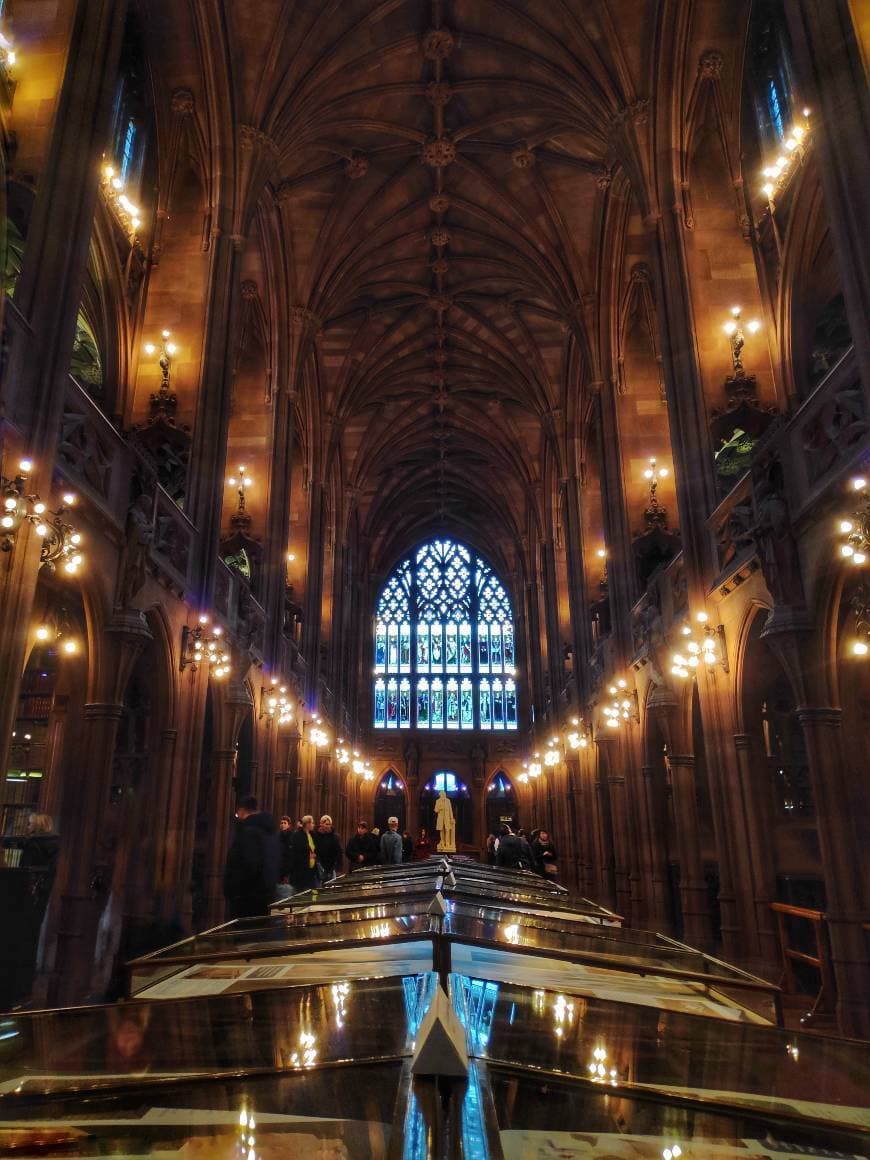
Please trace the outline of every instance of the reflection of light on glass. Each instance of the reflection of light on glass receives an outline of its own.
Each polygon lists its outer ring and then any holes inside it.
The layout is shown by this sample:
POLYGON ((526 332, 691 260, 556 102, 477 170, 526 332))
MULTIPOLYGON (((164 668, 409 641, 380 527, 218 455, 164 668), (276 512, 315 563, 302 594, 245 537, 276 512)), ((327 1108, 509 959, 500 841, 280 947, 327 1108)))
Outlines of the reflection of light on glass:
POLYGON ((519 933, 519 925, 515 923, 502 928, 502 934, 505 940, 515 945, 518 945, 520 940, 519 933))
POLYGON ((791 1043, 786 1045, 786 1051, 795 1062, 797 1062, 799 1058, 799 1049, 797 1044, 791 1043))
POLYGON ((404 976, 402 979, 403 995, 408 1027, 409 1039, 414 1039, 428 1005, 429 992, 435 987, 429 974, 419 974, 415 976, 404 976))
POLYGON ((544 1014, 546 998, 546 992, 542 990, 536 990, 533 994, 533 1010, 535 1014, 540 1016, 544 1014))
POLYGON ((311 1068, 316 1064, 318 1054, 316 1037, 312 1033, 302 1031, 299 1037, 299 1049, 291 1055, 290 1060, 291 1066, 298 1068, 311 1068))
POLYGON ((553 1009, 555 1028, 554 1026, 555 1033, 558 1038, 562 1038, 565 1031, 570 1028, 573 1023, 575 1007, 573 1002, 569 1002, 564 995, 558 994, 554 1002, 553 1009))
POLYGON ((608 1055, 607 1050, 602 1046, 594 1048, 593 1057, 589 1064, 588 1068, 592 1082, 602 1084, 610 1082, 611 1086, 616 1086, 618 1082, 618 1073, 617 1068, 609 1065, 607 1059, 608 1055))
POLYGON ((254 1113, 243 1106, 239 1116, 239 1130, 240 1134, 239 1145, 239 1150, 246 1155, 246 1160, 257 1160, 255 1131, 256 1125, 254 1113))
POLYGON ((390 924, 387 922, 377 924, 373 924, 371 928, 370 937, 375 938, 388 938, 391 932, 390 924))
POLYGON ((346 981, 345 982, 333 984, 331 988, 331 995, 333 1004, 335 1008, 335 1019, 337 1028, 343 1028, 345 1019, 347 999, 350 992, 350 983, 346 981))
POLYGON ((682 1154, 681 1148, 678 1143, 665 1148, 662 1153, 662 1160, 677 1160, 682 1154))
POLYGON ((469 1049, 472 1053, 483 1052, 487 1047, 491 1033, 499 987, 497 983, 461 976, 462 999, 458 991, 454 993, 454 1007, 461 1022, 468 1032, 469 1040, 469 1049))

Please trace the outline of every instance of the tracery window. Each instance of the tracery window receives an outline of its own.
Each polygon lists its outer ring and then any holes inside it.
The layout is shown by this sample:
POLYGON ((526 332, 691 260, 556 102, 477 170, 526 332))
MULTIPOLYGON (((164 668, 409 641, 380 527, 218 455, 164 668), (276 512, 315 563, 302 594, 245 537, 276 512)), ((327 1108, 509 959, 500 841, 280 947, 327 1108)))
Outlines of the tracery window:
POLYGON ((375 728, 472 730, 512 730, 517 728, 517 693, 515 677, 515 632, 511 604, 504 586, 487 563, 460 543, 441 538, 420 546, 410 557, 401 562, 385 584, 377 604, 374 639, 375 667, 373 694, 375 728))

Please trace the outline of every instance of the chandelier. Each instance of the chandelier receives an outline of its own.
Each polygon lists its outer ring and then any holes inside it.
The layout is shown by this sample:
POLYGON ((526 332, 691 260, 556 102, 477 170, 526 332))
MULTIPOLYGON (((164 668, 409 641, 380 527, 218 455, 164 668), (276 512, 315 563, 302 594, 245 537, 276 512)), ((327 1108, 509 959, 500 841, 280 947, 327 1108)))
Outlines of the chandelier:
POLYGON ((66 513, 76 502, 76 494, 69 492, 62 494, 60 506, 51 511, 38 494, 27 492, 27 480, 33 469, 32 460, 22 459, 17 473, 12 479, 0 474, 0 495, 2 499, 2 514, 0 518, 0 551, 9 552, 13 549, 17 535, 23 526, 29 523, 42 539, 40 565, 53 573, 59 565, 68 575, 75 575, 83 563, 83 556, 80 550, 82 537, 66 519, 66 513))

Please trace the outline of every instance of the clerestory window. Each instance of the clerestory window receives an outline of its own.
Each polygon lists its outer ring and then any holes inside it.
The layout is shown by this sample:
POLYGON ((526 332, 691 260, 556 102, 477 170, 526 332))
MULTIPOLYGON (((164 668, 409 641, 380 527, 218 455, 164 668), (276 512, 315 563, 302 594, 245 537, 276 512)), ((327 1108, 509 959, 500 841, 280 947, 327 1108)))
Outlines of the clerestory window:
POLYGON ((517 690, 515 676, 515 630, 510 600, 500 580, 483 559, 455 541, 440 539, 423 545, 398 565, 383 588, 377 604, 374 643, 374 728, 446 730, 515 730, 517 726, 517 690))

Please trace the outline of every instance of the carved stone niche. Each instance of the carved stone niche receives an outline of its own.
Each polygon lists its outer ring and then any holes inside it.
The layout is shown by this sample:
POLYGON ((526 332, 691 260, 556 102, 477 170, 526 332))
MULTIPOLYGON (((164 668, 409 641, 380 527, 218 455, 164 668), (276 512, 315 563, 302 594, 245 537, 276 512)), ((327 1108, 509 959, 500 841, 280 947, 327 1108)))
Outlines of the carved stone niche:
POLYGON ((189 426, 178 423, 176 419, 177 399, 175 393, 163 388, 151 395, 149 419, 133 427, 130 433, 131 443, 142 452, 154 469, 159 483, 178 506, 183 508, 184 504, 191 445, 191 434, 189 426))
POLYGON ((750 467, 753 452, 761 437, 775 421, 778 413, 775 408, 759 403, 755 377, 741 374, 725 379, 726 407, 714 409, 711 413, 710 428, 718 482, 723 495, 728 493, 737 481, 750 467))
POLYGON ((641 587, 645 588, 651 578, 681 550, 680 534, 669 530, 659 524, 655 524, 634 539, 633 546, 638 577, 641 587))
POLYGON ((232 525, 230 534, 222 538, 220 544, 220 554, 228 568, 238 573, 249 586, 254 594, 258 594, 261 572, 263 551, 261 543, 250 535, 249 524, 234 519, 230 521, 232 525))

